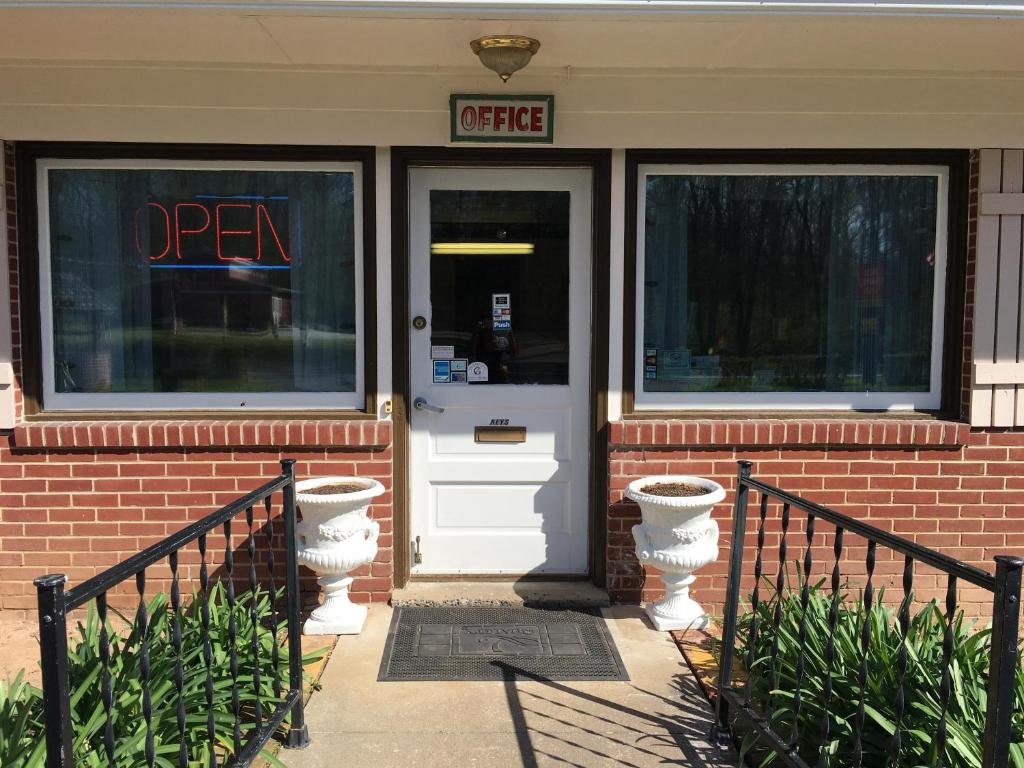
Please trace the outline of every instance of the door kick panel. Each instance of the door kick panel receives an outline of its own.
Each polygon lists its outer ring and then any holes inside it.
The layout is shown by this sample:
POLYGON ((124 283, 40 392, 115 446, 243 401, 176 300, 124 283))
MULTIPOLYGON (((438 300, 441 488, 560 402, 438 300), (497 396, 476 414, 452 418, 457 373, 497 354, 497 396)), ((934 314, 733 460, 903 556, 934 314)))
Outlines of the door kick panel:
POLYGON ((526 442, 527 428, 523 426, 476 426, 474 430, 474 438, 476 443, 522 443, 526 442))

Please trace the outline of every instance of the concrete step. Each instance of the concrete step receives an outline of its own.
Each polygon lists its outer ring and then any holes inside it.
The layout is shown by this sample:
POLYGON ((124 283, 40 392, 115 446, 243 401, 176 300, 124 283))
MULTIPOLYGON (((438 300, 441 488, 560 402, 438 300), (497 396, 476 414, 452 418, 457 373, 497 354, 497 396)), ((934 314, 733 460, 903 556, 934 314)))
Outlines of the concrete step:
POLYGON ((579 581, 543 581, 523 580, 507 582, 454 580, 450 581, 410 581, 405 588, 394 591, 391 602, 393 606, 537 606, 608 607, 610 602, 606 591, 589 582, 579 581))

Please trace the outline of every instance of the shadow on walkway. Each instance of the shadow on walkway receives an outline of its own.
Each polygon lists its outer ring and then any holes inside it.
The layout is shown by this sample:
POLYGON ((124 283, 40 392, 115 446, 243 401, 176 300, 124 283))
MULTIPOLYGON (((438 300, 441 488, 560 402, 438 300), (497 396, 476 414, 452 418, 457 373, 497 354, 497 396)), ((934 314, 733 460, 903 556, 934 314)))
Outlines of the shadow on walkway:
POLYGON ((615 746, 635 752, 637 757, 660 765, 711 766, 727 764, 728 755, 708 741, 714 716, 708 706, 696 706, 689 710, 683 709, 687 702, 704 702, 694 681, 685 673, 676 675, 674 681, 680 697, 674 700, 631 684, 630 688, 640 695, 657 699, 679 710, 677 715, 669 717, 644 711, 498 662, 505 672, 504 690, 517 737, 523 768, 538 768, 538 756, 566 765, 587 767, 536 746, 534 734, 562 743, 571 749, 589 753, 608 765, 636 766, 639 760, 627 761, 558 732, 529 724, 528 716, 548 721, 553 725, 566 726, 615 746), (517 684, 526 680, 540 684, 546 689, 577 699, 586 706, 575 707, 553 696, 546 696, 517 684), (598 724, 637 735, 632 741, 611 735, 598 724), (646 731, 621 721, 633 718, 651 723, 652 731, 646 731), (678 760, 665 759, 664 748, 673 743, 681 754, 678 760), (579 716, 597 722, 590 727, 579 722, 579 716), (543 711, 551 708, 561 711, 562 717, 543 711), (644 744, 663 747, 659 753, 648 748, 644 744))

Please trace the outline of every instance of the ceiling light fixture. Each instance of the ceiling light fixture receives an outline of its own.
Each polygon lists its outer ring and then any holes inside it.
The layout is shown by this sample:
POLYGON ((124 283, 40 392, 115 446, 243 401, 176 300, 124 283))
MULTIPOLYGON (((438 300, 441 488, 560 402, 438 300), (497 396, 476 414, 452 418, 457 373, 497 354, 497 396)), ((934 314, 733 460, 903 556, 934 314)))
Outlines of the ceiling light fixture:
POLYGON ((504 82, 508 82, 512 74, 526 66, 540 47, 539 41, 529 37, 512 35, 488 36, 473 40, 470 44, 472 50, 486 67, 497 73, 504 82))

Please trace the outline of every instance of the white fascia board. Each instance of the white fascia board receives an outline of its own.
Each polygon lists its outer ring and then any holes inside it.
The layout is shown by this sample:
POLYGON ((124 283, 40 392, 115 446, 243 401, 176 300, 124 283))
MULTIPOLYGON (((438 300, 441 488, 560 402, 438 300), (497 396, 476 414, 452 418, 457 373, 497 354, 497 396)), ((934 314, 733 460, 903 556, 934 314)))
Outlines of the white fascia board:
POLYGON ((799 15, 804 16, 829 15, 872 16, 878 15, 1001 18, 1024 18, 1024 3, 1019 0, 991 0, 987 2, 964 3, 938 0, 890 0, 886 2, 866 2, 862 0, 479 0, 0 0, 0 8, 26 8, 58 10, 64 8, 129 9, 182 9, 260 14, 331 12, 358 14, 423 14, 458 17, 476 15, 556 15, 593 14, 630 16, 656 14, 693 14, 799 15))

